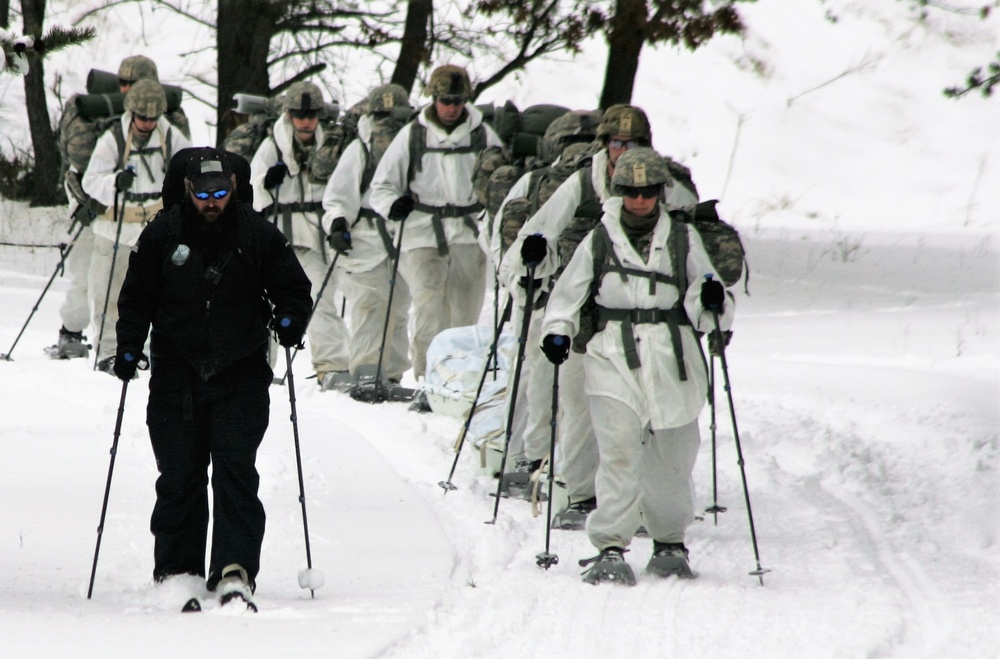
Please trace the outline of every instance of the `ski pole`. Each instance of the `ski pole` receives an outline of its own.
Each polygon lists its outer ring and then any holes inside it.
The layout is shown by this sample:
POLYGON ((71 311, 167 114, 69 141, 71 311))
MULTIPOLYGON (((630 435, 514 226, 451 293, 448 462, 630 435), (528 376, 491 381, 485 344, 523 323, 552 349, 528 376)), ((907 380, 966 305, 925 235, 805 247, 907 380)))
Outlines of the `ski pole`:
POLYGON ((512 385, 508 395, 509 404, 505 434, 504 447, 502 455, 494 508, 492 520, 484 522, 488 524, 495 524, 499 507, 503 485, 503 478, 510 445, 516 405, 516 400, 524 358, 528 332, 534 303, 535 281, 534 274, 538 263, 530 261, 527 265, 526 302, 523 313, 521 332, 518 341, 518 349, 512 385))
POLYGON ((120 238, 122 230, 124 213, 124 208, 119 208, 119 201, 120 193, 116 188, 114 199, 114 208, 113 212, 117 223, 116 238, 113 246, 111 264, 104 303, 101 318, 101 322, 95 352, 95 359, 93 369, 96 370, 100 355, 100 351, 105 325, 107 309, 108 309, 114 276, 116 260, 120 244, 120 238))
POLYGON ((550 422, 551 431, 548 476, 548 490, 547 517, 545 539, 545 551, 536 555, 536 563, 547 570, 552 565, 558 564, 558 555, 550 553, 550 543, 552 515, 553 487, 555 469, 554 464, 557 428, 558 400, 559 364, 554 367, 552 395, 552 410, 550 422))
POLYGON ((719 312, 715 310, 710 310, 713 315, 715 325, 716 337, 719 342, 719 353, 724 381, 724 388, 727 395, 734 436, 748 516, 750 530, 754 555, 756 563, 756 569, 750 572, 750 575, 757 576, 761 585, 763 585, 763 575, 771 570, 761 567, 757 541, 748 488, 743 456, 739 436, 725 350, 724 338, 719 321, 719 312))
MULTIPOLYGON (((391 312, 401 251, 402 239, 405 222, 399 222, 399 230, 395 247, 395 253, 387 255, 393 258, 393 264, 390 282, 387 305, 375 375, 375 396, 372 402, 381 402, 389 399, 389 393, 385 388, 382 376, 382 369, 386 340, 391 316, 391 312)), ((377 217, 375 222, 384 222, 383 218, 377 217)))
POLYGON ((484 364, 483 369, 472 404, 468 412, 456 450, 456 454, 446 481, 439 481, 439 486, 443 488, 446 495, 449 490, 458 489, 452 482, 456 467, 470 427, 473 415, 477 406, 488 372, 489 374, 491 360, 496 358, 498 343, 502 327, 510 313, 512 305, 512 297, 509 296, 503 313, 494 329, 493 342, 484 364))
MULTIPOLYGON (((341 253, 337 252, 325 275, 324 279, 318 292, 308 317, 305 324, 307 328, 318 306, 336 265, 341 253)), ((284 385, 285 381, 290 372, 286 369, 286 373, 279 379, 275 379, 272 384, 284 385)), ((299 351, 299 348, 297 346, 291 356, 292 362, 299 351)))
POLYGON ((88 589, 87 598, 91 600, 95 578, 109 498, 118 443, 121 431, 125 403, 129 381, 125 380, 122 384, 121 394, 110 454, 110 461, 99 524, 97 531, 97 539, 88 589))
POLYGON ((33 307, 16 338, 7 353, 0 355, 0 359, 7 361, 12 361, 11 355, 13 351, 34 315, 37 311, 43 299, 57 276, 64 272, 65 262, 72 250, 77 240, 86 226, 81 224, 79 228, 69 244, 59 244, 60 260, 55 269, 33 307))
POLYGON ((292 424, 299 488, 299 499, 301 506, 305 543, 307 570, 299 572, 298 579, 300 587, 310 589, 311 597, 315 598, 315 590, 323 585, 324 579, 321 572, 312 568, 311 552, 307 516, 306 503, 297 419, 295 391, 292 369, 292 350, 286 346, 285 350, 290 408, 290 419, 292 424))
MULTIPOLYGON (((497 326, 499 321, 499 295, 500 289, 498 273, 494 268, 494 295, 493 304, 494 326, 497 326)), ((499 370, 499 364, 497 359, 496 361, 496 355, 494 355, 495 365, 493 371, 493 380, 496 381, 497 373, 499 370)))
POLYGON ((711 347, 710 345, 709 366, 709 385, 708 400, 710 408, 710 421, 712 456, 712 476, 713 504, 704 511, 713 514, 714 524, 717 525, 719 513, 726 512, 727 508, 718 504, 717 479, 717 434, 716 411, 715 388, 715 356, 711 352, 711 347))

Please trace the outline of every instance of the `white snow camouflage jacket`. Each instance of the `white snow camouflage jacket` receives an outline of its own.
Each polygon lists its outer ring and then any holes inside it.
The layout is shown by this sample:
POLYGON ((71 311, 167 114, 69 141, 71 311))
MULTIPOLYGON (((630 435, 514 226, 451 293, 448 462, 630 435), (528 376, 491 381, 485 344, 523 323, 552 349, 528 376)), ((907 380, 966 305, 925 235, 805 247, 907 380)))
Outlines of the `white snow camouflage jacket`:
MULTIPOLYGON (((268 169, 281 161, 288 167, 288 173, 277 191, 277 202, 279 207, 276 218, 272 207, 265 215, 268 220, 274 222, 293 246, 307 248, 324 253, 326 248, 325 239, 321 226, 323 197, 325 182, 310 182, 308 172, 300 167, 294 155, 294 143, 293 125, 286 111, 274 122, 271 135, 261 143, 251 162, 251 183, 254 195, 254 209, 261 213, 275 202, 273 191, 265 188, 264 182, 268 169), (316 210, 285 213, 281 208, 288 204, 314 206, 316 210)), ((315 133, 315 145, 322 145, 324 138, 323 123, 319 123, 315 133)))
MULTIPOLYGON (((413 126, 412 122, 401 129, 385 152, 373 177, 370 200, 372 208, 386 219, 392 204, 400 197, 408 194, 421 203, 436 207, 450 205, 461 207, 478 203, 473 186, 473 176, 477 153, 450 154, 430 151, 423 154, 421 166, 407 188, 407 182, 410 163, 410 133, 413 126)), ((427 108, 422 109, 415 120, 426 128, 426 146, 431 149, 467 147, 471 145, 472 133, 478 126, 484 125, 487 146, 502 146, 502 142, 491 127, 484 124, 481 112, 468 103, 465 107, 468 117, 449 133, 426 117, 427 108)), ((430 213, 414 210, 406 220, 402 250, 438 247, 430 213)), ((447 218, 442 221, 447 244, 477 244, 477 234, 460 218, 447 218)))
MULTIPOLYGON (((713 315, 701 307, 700 292, 707 273, 717 278, 697 231, 688 231, 689 249, 686 266, 689 285, 684 293, 683 306, 692 324, 680 326, 687 381, 681 381, 667 323, 635 323, 632 328, 641 365, 633 371, 627 365, 620 321, 611 321, 589 341, 584 359, 586 394, 613 397, 634 409, 643 421, 656 429, 680 427, 696 419, 706 402, 707 372, 694 330, 706 332, 714 328, 713 315)), ((552 290, 542 325, 541 337, 551 334, 575 336, 579 328, 579 311, 589 295, 594 274, 594 231, 580 245, 552 290)), ((661 208, 660 219, 654 230, 648 264, 643 262, 620 226, 619 220, 623 199, 614 197, 604 203, 602 221, 622 266, 669 275, 675 272, 668 244, 670 216, 661 208)), ((670 309, 678 300, 678 291, 674 285, 657 282, 653 296, 649 292, 649 279, 631 275, 625 283, 616 273, 605 273, 595 300, 599 305, 614 309, 670 309)), ((728 292, 724 310, 719 317, 721 328, 726 331, 732 325, 735 303, 728 292)))
MULTIPOLYGON (((332 221, 338 217, 344 217, 347 221, 351 236, 352 248, 348 254, 339 256, 337 268, 351 272, 367 272, 382 263, 388 256, 384 241, 377 228, 376 217, 358 217, 363 209, 371 211, 370 199, 371 189, 361 191, 362 180, 371 151, 372 119, 366 114, 357 122, 358 137, 346 147, 327 183, 323 198, 323 229, 329 235, 332 221)), ((386 222, 386 231, 392 237, 394 233, 396 222, 386 222)))
MULTIPOLYGON (((166 151, 171 156, 180 150, 191 146, 190 141, 163 116, 158 119, 156 128, 143 148, 144 156, 131 150, 129 136, 132 114, 126 111, 120 118, 120 126, 126 141, 128 155, 125 165, 134 167, 136 175, 131 188, 125 194, 119 194, 119 208, 141 205, 154 207, 159 205, 166 165, 164 150, 165 140, 170 139, 166 151), (125 199, 144 195, 152 195, 148 201, 132 202, 125 199)), ((85 192, 100 203, 108 207, 108 213, 97 218, 93 225, 94 234, 112 241, 116 240, 117 224, 112 218, 115 195, 115 181, 117 173, 124 169, 119 161, 120 156, 118 144, 112 128, 102 134, 96 144, 81 183, 85 192)), ((143 223, 123 222, 120 240, 121 244, 134 245, 144 227, 143 223)))

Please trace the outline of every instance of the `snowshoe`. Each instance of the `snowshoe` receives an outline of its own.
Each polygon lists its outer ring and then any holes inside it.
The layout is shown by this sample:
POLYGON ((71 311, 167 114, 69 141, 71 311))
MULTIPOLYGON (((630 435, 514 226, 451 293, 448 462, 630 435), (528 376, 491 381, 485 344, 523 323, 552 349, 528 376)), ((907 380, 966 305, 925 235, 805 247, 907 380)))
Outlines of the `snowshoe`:
POLYGON ((587 559, 579 560, 579 566, 584 567, 591 566, 581 574, 584 582, 594 585, 604 582, 609 582, 633 586, 637 584, 631 567, 624 560, 624 549, 617 547, 608 547, 600 552, 598 556, 587 559))
POLYGON ((89 357, 90 345, 86 343, 87 337, 80 332, 72 332, 62 327, 59 331, 59 335, 57 343, 44 349, 45 353, 52 359, 62 359, 85 358, 89 357))
POLYGON ((409 402, 413 400, 416 392, 412 389, 400 386, 398 380, 393 379, 383 380, 376 375, 377 366, 371 365, 361 365, 356 369, 349 392, 352 399, 362 402, 378 403, 387 401, 396 402, 409 402))
POLYGON ((433 411, 428 400, 425 392, 422 389, 413 396, 411 405, 408 407, 408 411, 411 411, 421 413, 428 413, 433 411))
POLYGON ((344 393, 349 393, 352 383, 352 379, 350 375, 347 371, 332 371, 321 374, 317 374, 321 391, 326 391, 335 390, 344 393))
POLYGON ((663 577, 676 576, 680 578, 695 578, 695 573, 691 570, 688 560, 688 551, 682 543, 662 543, 654 540, 654 548, 652 557, 646 567, 646 571, 657 576, 663 577))
POLYGON ((572 503, 564 510, 553 516, 552 524, 551 528, 555 529, 572 530, 579 530, 584 528, 587 516, 597 507, 596 497, 592 497, 588 499, 572 503))
POLYGON ((111 356, 97 362, 96 366, 96 370, 100 372, 106 373, 114 377, 115 377, 114 368, 115 356, 111 356))
POLYGON ((525 458, 521 458, 516 461, 515 466, 513 470, 502 475, 500 489, 501 493, 510 496, 519 496, 523 498, 530 498, 530 492, 532 483, 531 479, 532 475, 540 469, 543 460, 532 460, 525 458))

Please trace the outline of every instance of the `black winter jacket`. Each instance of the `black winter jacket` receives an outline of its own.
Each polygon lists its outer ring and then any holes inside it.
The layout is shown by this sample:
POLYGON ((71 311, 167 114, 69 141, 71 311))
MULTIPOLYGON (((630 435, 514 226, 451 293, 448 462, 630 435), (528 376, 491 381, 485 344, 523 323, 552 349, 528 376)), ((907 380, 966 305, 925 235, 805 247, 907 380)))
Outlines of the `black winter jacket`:
POLYGON ((116 327, 119 351, 128 350, 139 353, 151 326, 150 357, 155 369, 158 360, 186 363, 204 380, 221 373, 258 351, 263 356, 271 314, 269 301, 277 318, 288 314, 305 322, 311 310, 310 282, 284 236, 247 204, 233 200, 215 223, 205 222, 188 199, 181 204, 159 214, 142 232, 129 258, 129 268, 118 299, 119 319, 116 327))

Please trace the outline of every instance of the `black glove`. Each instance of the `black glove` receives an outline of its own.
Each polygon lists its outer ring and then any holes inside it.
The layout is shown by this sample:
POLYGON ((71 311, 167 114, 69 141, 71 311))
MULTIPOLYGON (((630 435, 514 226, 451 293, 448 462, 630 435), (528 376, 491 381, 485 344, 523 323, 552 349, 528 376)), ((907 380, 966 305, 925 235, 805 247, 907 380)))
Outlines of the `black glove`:
POLYGON ((702 306, 706 309, 717 313, 721 313, 723 309, 725 300, 725 289, 721 282, 710 278, 702 284, 700 298, 702 306))
POLYGON ((147 356, 140 350, 133 350, 119 346, 113 364, 113 370, 116 377, 123 381, 130 381, 135 378, 137 369, 146 370, 149 366, 149 361, 147 356))
POLYGON ((264 187, 269 190, 271 190, 280 186, 284 180, 288 172, 287 166, 283 163, 279 163, 269 168, 264 179, 264 187))
POLYGON ((83 226, 88 226, 92 223, 96 216, 90 207, 90 203, 79 203, 73 212, 71 217, 73 221, 83 226))
POLYGON ((394 221, 402 221, 406 219, 413 210, 414 206, 414 201, 412 197, 408 196, 403 196, 394 201, 390 209, 388 219, 394 221))
POLYGON ((545 258, 547 251, 547 240, 541 233, 536 233, 525 237, 521 247, 521 255, 523 263, 527 266, 532 265, 537 265, 545 258))
POLYGON ((115 187, 118 192, 124 192, 132 188, 132 186, 136 177, 135 171, 131 169, 126 169, 117 173, 115 180, 115 187))
POLYGON ((330 232, 327 237, 327 241, 330 247, 338 253, 346 255, 352 248, 352 241, 346 218, 338 217, 332 221, 330 228, 330 232))
POLYGON ((571 338, 565 335, 560 335, 550 334, 545 336, 542 342, 541 349, 549 361, 555 365, 559 365, 567 360, 570 352, 571 344, 571 338))
POLYGON ((296 317, 287 315, 279 318, 275 318, 273 325, 274 330, 277 335, 278 342, 282 347, 295 348, 301 345, 304 332, 304 324, 296 317))

